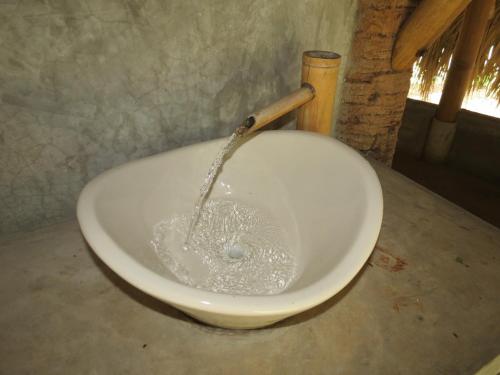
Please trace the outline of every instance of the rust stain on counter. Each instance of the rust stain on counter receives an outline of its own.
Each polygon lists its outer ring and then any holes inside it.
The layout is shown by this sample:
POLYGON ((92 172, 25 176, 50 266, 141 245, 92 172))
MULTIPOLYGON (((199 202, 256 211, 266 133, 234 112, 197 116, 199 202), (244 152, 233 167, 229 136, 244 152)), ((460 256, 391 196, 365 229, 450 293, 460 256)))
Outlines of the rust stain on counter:
POLYGON ((377 266, 390 272, 399 272, 405 269, 408 263, 403 259, 390 253, 387 249, 377 244, 372 255, 368 264, 377 266))

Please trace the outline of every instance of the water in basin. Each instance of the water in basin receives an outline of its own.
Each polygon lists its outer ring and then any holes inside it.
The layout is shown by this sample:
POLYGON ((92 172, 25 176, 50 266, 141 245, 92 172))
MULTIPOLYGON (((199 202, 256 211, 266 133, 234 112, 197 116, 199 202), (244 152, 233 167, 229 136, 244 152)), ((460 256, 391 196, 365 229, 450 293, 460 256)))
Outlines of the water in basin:
POLYGON ((285 290, 294 279, 297 267, 297 263, 293 254, 287 250, 284 240, 284 233, 269 214, 255 208, 234 200, 218 199, 205 202, 186 251, 183 246, 189 227, 191 216, 189 212, 182 215, 177 214, 155 225, 153 245, 158 256, 162 262, 179 280, 188 285, 216 292, 242 295, 275 294, 285 290))
POLYGON ((193 213, 177 213, 156 224, 152 244, 155 251, 162 263, 182 282, 191 286, 219 293, 246 295, 267 295, 280 293, 286 289, 295 278, 297 271, 297 262, 294 256, 285 245, 283 231, 274 219, 266 212, 238 201, 226 199, 206 200, 216 176, 228 154, 232 152, 245 133, 240 127, 230 138, 217 155, 200 189, 200 195, 195 205, 193 213))

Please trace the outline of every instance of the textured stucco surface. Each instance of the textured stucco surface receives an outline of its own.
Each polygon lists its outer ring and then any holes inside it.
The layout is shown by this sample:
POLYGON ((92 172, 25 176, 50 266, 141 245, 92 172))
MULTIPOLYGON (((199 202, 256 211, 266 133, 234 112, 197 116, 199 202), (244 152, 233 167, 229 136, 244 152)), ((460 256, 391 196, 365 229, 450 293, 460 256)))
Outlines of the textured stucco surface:
POLYGON ((86 182, 101 171, 129 160, 188 144, 229 134, 237 122, 254 109, 286 93, 299 85, 301 51, 309 49, 330 49, 345 55, 349 50, 355 12, 355 1, 301 0, 278 1, 256 0, 247 1, 137 0, 0 0, 0 232, 27 230, 62 220, 73 213, 77 195, 86 182))

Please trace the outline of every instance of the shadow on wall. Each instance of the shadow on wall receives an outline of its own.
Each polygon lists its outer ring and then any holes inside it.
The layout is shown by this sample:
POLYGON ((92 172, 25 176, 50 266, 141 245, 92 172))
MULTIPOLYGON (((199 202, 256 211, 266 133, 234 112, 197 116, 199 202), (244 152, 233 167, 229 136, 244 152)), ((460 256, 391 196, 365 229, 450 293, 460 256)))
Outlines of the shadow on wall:
MULTIPOLYGON (((449 155, 448 164, 456 168, 496 184, 500 184, 500 119, 462 109, 457 120, 457 130, 452 148, 449 155)), ((399 133, 397 149, 416 158, 421 157, 428 129, 437 107, 437 105, 408 98, 403 118, 402 126, 399 133)))

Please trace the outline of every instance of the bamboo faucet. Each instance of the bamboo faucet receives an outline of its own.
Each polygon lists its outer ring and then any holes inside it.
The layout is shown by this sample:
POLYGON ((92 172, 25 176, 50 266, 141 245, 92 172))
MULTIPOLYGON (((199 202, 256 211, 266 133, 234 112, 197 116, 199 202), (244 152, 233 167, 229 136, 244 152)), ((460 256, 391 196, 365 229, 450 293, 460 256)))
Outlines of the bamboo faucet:
POLYGON ((244 122, 244 126, 248 128, 248 133, 258 130, 280 117, 293 110, 298 108, 297 121, 297 129, 311 131, 327 135, 331 134, 336 85, 341 58, 337 53, 325 51, 305 51, 302 57, 302 87, 259 111, 247 117, 244 122))

